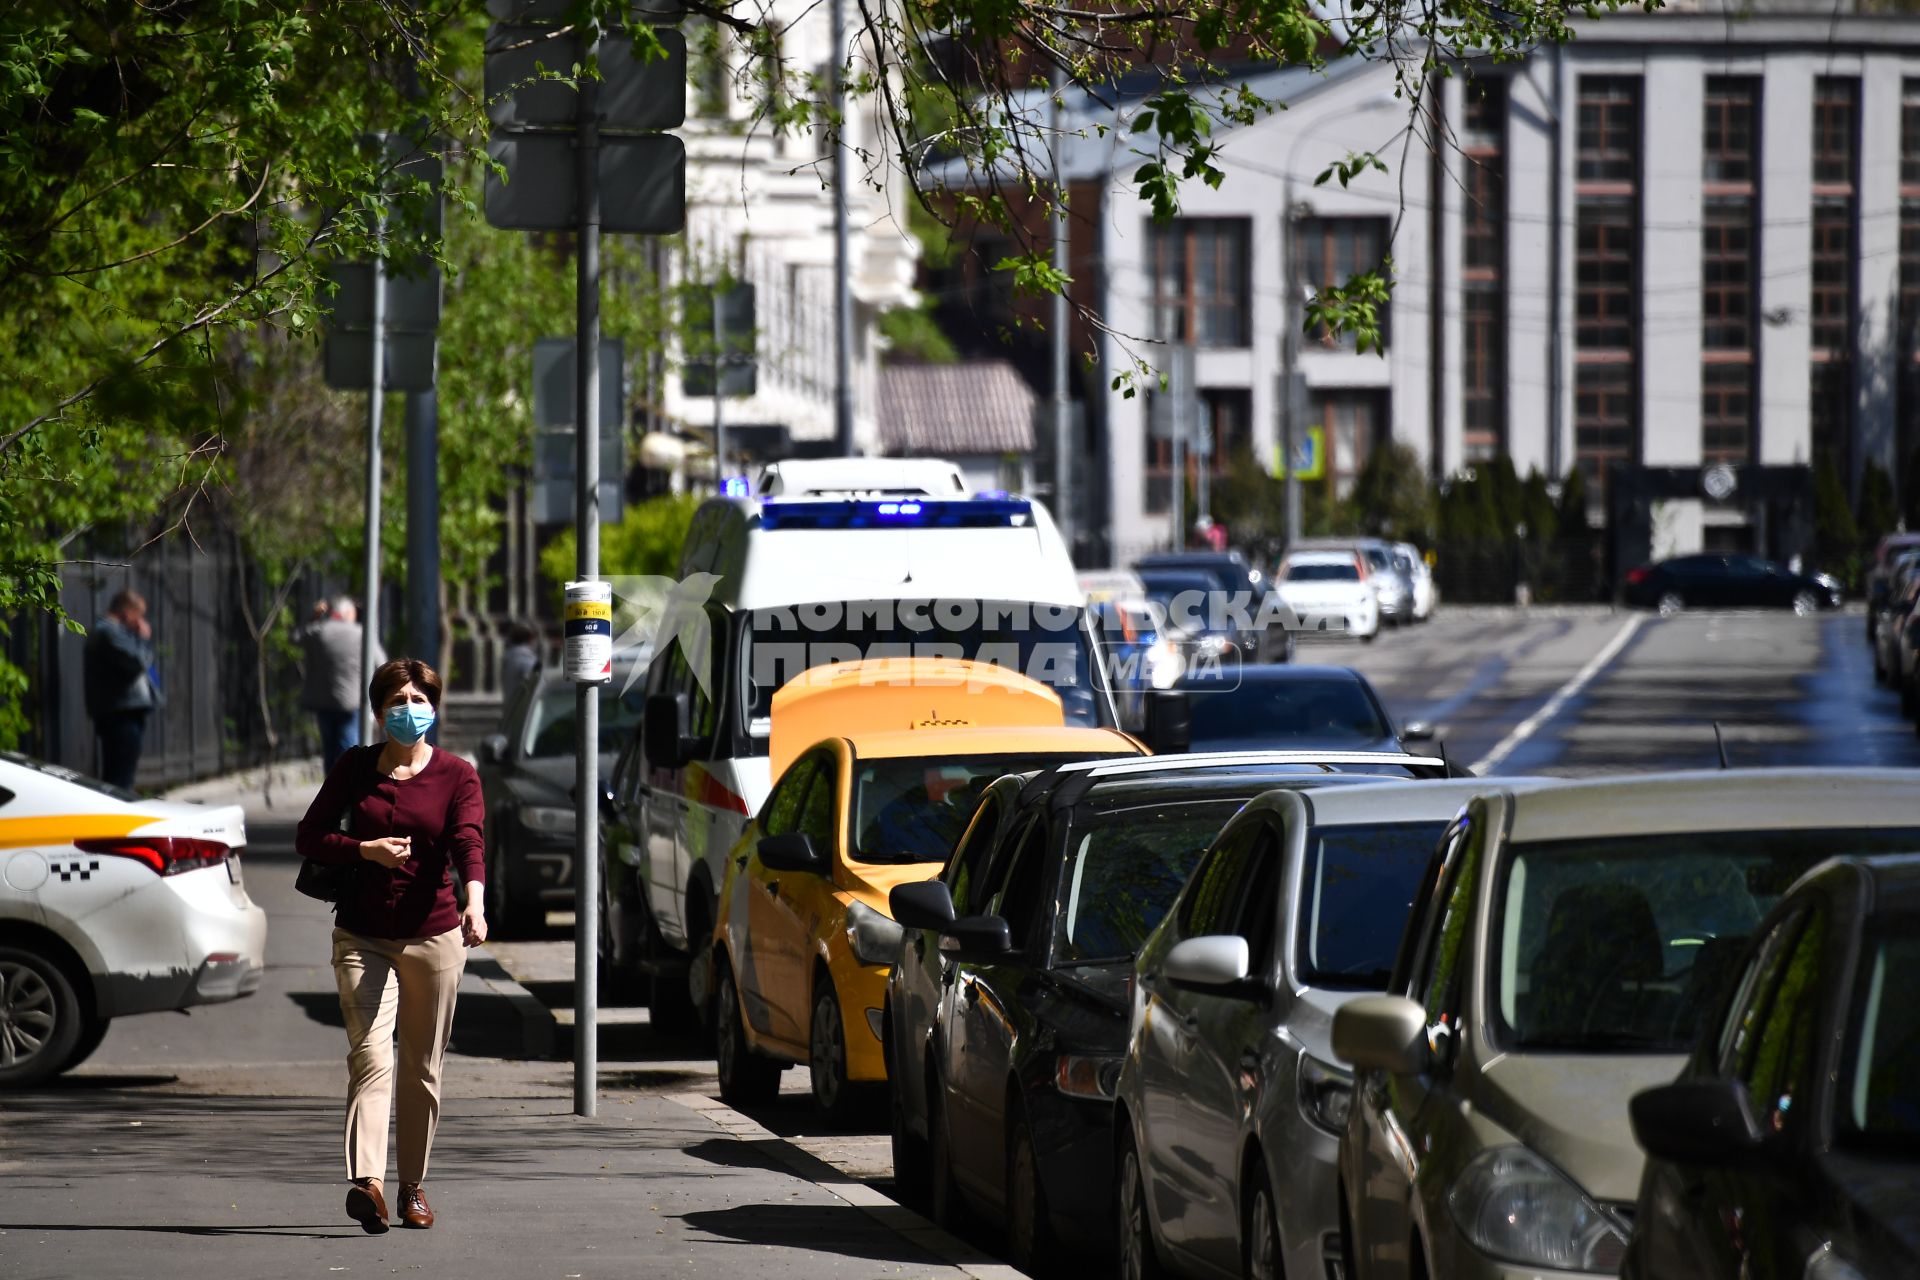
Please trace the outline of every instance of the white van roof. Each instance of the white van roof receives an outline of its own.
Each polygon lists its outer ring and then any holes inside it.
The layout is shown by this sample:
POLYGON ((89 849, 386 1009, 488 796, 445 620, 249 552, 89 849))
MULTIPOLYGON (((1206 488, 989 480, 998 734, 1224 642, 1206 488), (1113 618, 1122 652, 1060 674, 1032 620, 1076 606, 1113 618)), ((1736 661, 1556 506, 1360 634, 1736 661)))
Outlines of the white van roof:
POLYGON ((989 495, 931 498, 816 495, 709 499, 698 509, 688 531, 680 567, 682 578, 698 571, 718 576, 711 599, 734 609, 762 609, 810 603, 898 599, 961 599, 1014 601, 1079 608, 1085 604, 1069 553, 1045 507, 1026 498, 989 495))
POLYGON ((903 458, 839 457, 835 458, 788 460, 768 464, 762 471, 754 491, 757 497, 797 496, 918 495, 932 497, 966 496, 968 490, 962 473, 956 464, 936 458, 903 458))

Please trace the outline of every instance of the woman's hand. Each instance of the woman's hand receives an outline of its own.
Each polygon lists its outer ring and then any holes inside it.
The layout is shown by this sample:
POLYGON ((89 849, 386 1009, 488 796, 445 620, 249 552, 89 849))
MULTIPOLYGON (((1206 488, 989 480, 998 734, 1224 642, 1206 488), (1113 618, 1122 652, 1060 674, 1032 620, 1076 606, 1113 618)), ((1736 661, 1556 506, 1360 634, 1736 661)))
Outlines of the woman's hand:
POLYGON ((479 884, 470 884, 466 905, 461 912, 461 926, 464 944, 469 948, 481 945, 487 940, 488 928, 483 909, 483 893, 479 884))
POLYGON ((406 864, 411 857, 410 836, 389 836, 361 842, 360 851, 362 858, 389 869, 396 869, 406 864))

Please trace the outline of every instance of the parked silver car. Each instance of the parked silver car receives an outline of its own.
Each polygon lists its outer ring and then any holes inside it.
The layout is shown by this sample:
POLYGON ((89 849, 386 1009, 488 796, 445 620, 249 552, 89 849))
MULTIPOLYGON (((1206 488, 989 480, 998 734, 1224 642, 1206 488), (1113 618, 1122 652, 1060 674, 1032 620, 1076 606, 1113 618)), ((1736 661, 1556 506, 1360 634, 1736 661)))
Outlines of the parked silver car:
POLYGON ((1920 784, 1909 771, 1849 769, 1679 773, 1502 789, 1493 783, 1452 827, 1411 920, 1388 993, 1354 1000, 1334 1015, 1333 1051, 1358 1070, 1341 1156, 1341 1211, 1350 1242, 1347 1274, 1356 1280, 1557 1277, 1615 1273, 1625 1253, 1645 1160, 1630 1128, 1628 1099, 1672 1079, 1725 996, 1749 939, 1772 906, 1804 871, 1831 855, 1911 848, 1920 836, 1920 784))
POLYGON ((1120 1072, 1115 1128, 1122 1276, 1149 1276, 1162 1267, 1192 1275, 1319 1276, 1342 1274, 1336 1188, 1338 1136, 1346 1125, 1351 1073, 1335 1062, 1329 1040, 1334 1010, 1357 996, 1386 989, 1408 909, 1445 830, 1466 800, 1494 783, 1465 779, 1318 791, 1270 790, 1250 802, 1217 836, 1161 925, 1145 942, 1135 970, 1129 1047, 1120 1072))

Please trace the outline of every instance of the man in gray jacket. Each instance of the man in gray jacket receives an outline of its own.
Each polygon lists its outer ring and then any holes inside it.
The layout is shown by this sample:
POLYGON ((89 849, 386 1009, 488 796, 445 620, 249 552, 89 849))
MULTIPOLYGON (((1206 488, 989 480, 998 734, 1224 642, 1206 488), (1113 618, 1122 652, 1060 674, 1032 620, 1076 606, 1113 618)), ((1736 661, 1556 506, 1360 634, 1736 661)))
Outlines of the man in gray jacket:
MULTIPOLYGON (((320 605, 320 616, 297 635, 304 649, 302 706, 315 714, 319 730, 325 771, 330 773, 341 756, 359 742, 358 712, 366 696, 366 679, 361 669, 362 627, 357 618, 357 606, 351 598, 343 596, 334 601, 329 612, 320 605)), ((387 660, 377 638, 372 649, 376 668, 387 660)))
POLYGON ((136 592, 125 588, 111 598, 107 613, 97 620, 86 640, 83 662, 85 703, 100 743, 102 779, 113 785, 132 787, 149 717, 159 700, 151 674, 154 658, 145 599, 136 592))

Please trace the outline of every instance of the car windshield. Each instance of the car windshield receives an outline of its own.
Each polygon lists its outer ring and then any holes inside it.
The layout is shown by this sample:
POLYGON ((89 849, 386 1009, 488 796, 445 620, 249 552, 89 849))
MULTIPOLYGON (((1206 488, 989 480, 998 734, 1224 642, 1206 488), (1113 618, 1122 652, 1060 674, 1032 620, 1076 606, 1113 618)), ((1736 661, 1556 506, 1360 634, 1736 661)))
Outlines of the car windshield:
POLYGON ((1516 844, 1507 863, 1501 898, 1489 935, 1494 939, 1492 1002, 1505 1048, 1678 1054, 1687 1050, 1736 970, 1742 951, 1761 918, 1800 875, 1827 857, 1912 848, 1919 831, 1886 829, 1767 831, 1670 834, 1516 844))
POLYGON ((1299 962, 1301 981, 1314 986, 1385 991, 1406 919, 1428 863, 1448 824, 1442 821, 1315 827, 1308 832, 1308 857, 1301 898, 1299 962))
POLYGON ((1063 906, 1056 919, 1054 957, 1058 965, 1112 963, 1133 959, 1148 934, 1159 924, 1205 849, 1243 802, 1243 798, 1129 807, 1078 815, 1068 831, 1068 859, 1061 882, 1063 906))
POLYGON ((1845 1069, 1848 1074, 1838 1108, 1841 1135, 1852 1144, 1913 1152, 1920 1149, 1920 1003, 1910 996, 1920 978, 1920 917, 1895 918, 1882 921, 1867 948, 1858 974, 1852 1042, 1845 1069))
POLYGON ((945 862, 988 786, 1000 777, 1084 757, 1011 753, 934 759, 921 757, 863 760, 857 766, 851 800, 851 856, 859 862, 899 864, 945 862))
POLYGON ((1215 690, 1198 683, 1187 686, 1191 743, 1215 750, 1218 744, 1238 743, 1273 748, 1306 745, 1330 747, 1372 746, 1391 736, 1391 730, 1359 682, 1349 677, 1320 680, 1296 679, 1267 682, 1246 681, 1235 687, 1231 674, 1215 690))
POLYGON ((1352 582, 1359 581, 1358 567, 1350 561, 1324 561, 1320 562, 1290 562, 1286 569, 1286 580, 1290 582, 1327 582, 1331 581, 1352 582))
POLYGON ((55 779, 123 801, 132 802, 141 799, 135 792, 77 772, 71 769, 10 751, 0 751, 0 759, 55 779))
MULTIPOLYGON (((576 747, 576 693, 572 684, 554 683, 540 689, 527 715, 524 738, 524 755, 534 759, 573 757, 576 747)), ((617 751, 640 722, 645 688, 637 682, 623 695, 620 691, 625 677, 617 671, 613 682, 600 686, 598 743, 602 751, 617 751)))
POLYGON ((922 598, 896 600, 833 602, 752 611, 742 658, 748 722, 759 727, 770 720, 773 695, 790 680, 812 667, 872 658, 939 657, 980 661, 1015 670, 1051 688, 1061 698, 1065 724, 1092 727, 1110 722, 1095 690, 1090 639, 1081 608, 1020 602, 922 598))

